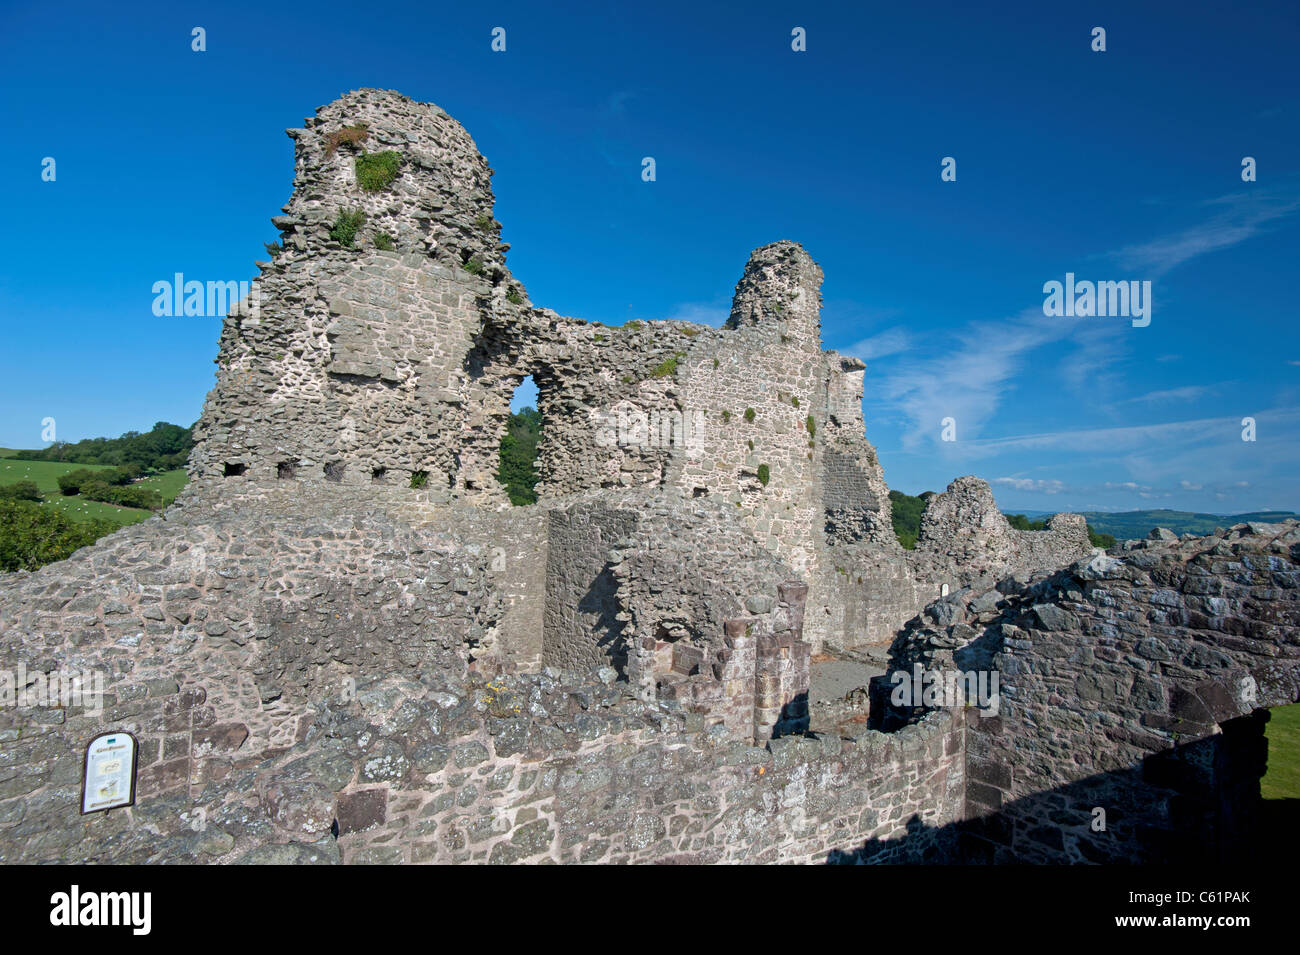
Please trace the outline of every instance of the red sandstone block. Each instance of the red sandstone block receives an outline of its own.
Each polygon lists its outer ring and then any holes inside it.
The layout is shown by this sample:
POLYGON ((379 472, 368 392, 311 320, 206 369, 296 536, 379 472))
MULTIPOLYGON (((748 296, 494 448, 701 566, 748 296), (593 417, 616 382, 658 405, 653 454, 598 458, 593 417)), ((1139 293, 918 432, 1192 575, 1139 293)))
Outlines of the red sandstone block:
POLYGON ((198 758, 217 753, 232 753, 239 749, 249 736, 249 728, 243 723, 226 723, 195 730, 192 737, 193 755, 198 758))
POLYGON ((182 786, 188 785, 190 761, 187 757, 152 765, 140 772, 137 784, 137 793, 139 797, 155 795, 182 786))
POLYGON ((386 820, 387 790, 381 788, 364 790, 340 794, 337 801, 337 818, 339 835, 358 832, 383 824, 386 820))
POLYGON ((778 594, 781 601, 793 605, 802 605, 806 600, 809 585, 801 582, 791 582, 778 585, 778 594))
POLYGON ((704 658, 704 652, 702 648, 690 645, 679 644, 674 646, 672 660, 672 669, 676 672, 686 675, 696 674, 704 658))
POLYGON ((744 637, 750 627, 757 622, 756 618, 750 617, 740 617, 725 621, 724 628, 726 636, 733 638, 744 637))

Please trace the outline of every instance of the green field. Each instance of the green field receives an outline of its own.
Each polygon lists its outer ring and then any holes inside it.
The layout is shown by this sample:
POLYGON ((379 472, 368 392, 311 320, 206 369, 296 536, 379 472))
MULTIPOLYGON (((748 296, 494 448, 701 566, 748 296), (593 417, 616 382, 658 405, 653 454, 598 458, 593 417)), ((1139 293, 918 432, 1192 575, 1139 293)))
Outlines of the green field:
POLYGON ((1270 721, 1267 725, 1268 750, 1268 770, 1261 783, 1261 791, 1264 799, 1300 799, 1300 703, 1287 706, 1272 708, 1270 721))
MULTIPOLYGON (((153 515, 150 511, 83 499, 79 496, 62 497, 57 482, 58 476, 81 469, 96 470, 111 470, 105 466, 39 461, 26 461, 0 457, 0 486, 30 479, 36 484, 45 500, 42 506, 58 509, 73 518, 105 520, 121 526, 140 522, 153 515)), ((184 486, 187 476, 185 469, 177 469, 141 479, 138 484, 160 491, 165 505, 169 505, 184 486)))
POLYGON ((187 472, 184 468, 180 468, 144 478, 137 482, 140 486, 159 491, 163 499, 164 507, 172 503, 184 487, 187 481, 187 472))

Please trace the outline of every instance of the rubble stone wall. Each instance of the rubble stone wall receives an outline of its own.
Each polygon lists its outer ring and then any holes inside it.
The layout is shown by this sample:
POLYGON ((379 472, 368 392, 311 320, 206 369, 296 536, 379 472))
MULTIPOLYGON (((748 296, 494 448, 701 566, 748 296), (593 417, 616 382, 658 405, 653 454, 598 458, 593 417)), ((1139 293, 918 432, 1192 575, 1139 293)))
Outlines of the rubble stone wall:
MULTIPOLYGON (((1000 682, 997 712, 968 719, 966 849, 985 862, 1168 862, 1230 857, 1252 843, 1247 835, 1266 765, 1265 708, 1300 701, 1300 524, 1241 525, 1206 537, 1144 543, 1109 556, 1099 552, 1056 574, 1004 580, 993 590, 964 590, 934 604, 895 642, 894 670, 996 672, 1000 682)), ((884 703, 893 686, 894 673, 878 684, 872 711, 885 729, 900 712, 884 703)))
POLYGON ((136 806, 78 817, 77 771, 82 752, 63 733, 87 737, 96 727, 76 721, 5 747, 6 765, 27 774, 6 777, 0 800, 0 859, 6 862, 414 863, 427 862, 828 862, 859 852, 870 841, 874 861, 937 859, 952 841, 943 828, 961 815, 963 786, 962 723, 945 712, 895 735, 864 731, 858 740, 783 738, 759 749, 674 706, 632 699, 621 685, 563 683, 547 673, 424 685, 395 678, 360 688, 352 700, 322 699, 281 748, 256 748, 236 733, 212 726, 202 684, 143 688, 140 717, 172 741, 170 759, 145 769, 136 806), (937 832, 924 846, 906 834, 924 826, 937 832), (53 766, 52 775, 32 780, 32 768, 53 766))

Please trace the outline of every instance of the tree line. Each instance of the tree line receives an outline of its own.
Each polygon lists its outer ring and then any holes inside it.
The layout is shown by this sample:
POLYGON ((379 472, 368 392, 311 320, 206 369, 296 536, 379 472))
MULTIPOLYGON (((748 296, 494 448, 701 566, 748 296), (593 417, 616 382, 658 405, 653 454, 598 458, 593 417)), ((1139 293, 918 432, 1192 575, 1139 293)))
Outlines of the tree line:
POLYGON ((535 408, 530 406, 510 415, 506 433, 500 445, 498 479, 505 487, 512 505, 527 505, 537 502, 535 487, 539 479, 535 465, 541 433, 541 415, 535 408))
POLYGON ((9 457, 20 460, 49 461, 89 465, 134 466, 144 470, 171 470, 185 466, 190 452, 194 445, 193 426, 183 427, 165 422, 157 422, 149 432, 128 431, 118 438, 91 438, 72 443, 56 442, 43 449, 15 451, 9 457))

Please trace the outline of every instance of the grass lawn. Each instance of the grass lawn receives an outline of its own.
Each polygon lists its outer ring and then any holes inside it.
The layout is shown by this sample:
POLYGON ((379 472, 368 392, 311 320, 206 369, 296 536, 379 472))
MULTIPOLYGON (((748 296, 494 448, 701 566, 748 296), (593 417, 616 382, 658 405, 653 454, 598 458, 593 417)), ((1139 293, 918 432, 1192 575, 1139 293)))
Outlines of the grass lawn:
POLYGON ((1300 799, 1300 703, 1271 709, 1271 718, 1266 728, 1269 747, 1267 772, 1261 782, 1262 797, 1266 799, 1300 799))
MULTIPOLYGON (((121 526, 140 522, 153 515, 150 511, 83 499, 79 496, 63 497, 56 482, 59 476, 79 469, 108 470, 107 466, 73 464, 61 462, 31 461, 0 458, 0 486, 26 480, 34 481, 45 499, 42 506, 56 508, 73 518, 105 520, 121 526)), ((164 505, 169 505, 184 486, 187 477, 185 469, 177 469, 142 479, 138 484, 157 490, 162 494, 164 505)))
POLYGON ((45 496, 60 494, 57 480, 59 476, 81 469, 98 470, 111 470, 107 467, 92 465, 80 465, 61 462, 31 461, 12 459, 0 459, 0 485, 10 484, 25 480, 33 481, 45 496))
POLYGON ((139 486, 159 491, 162 496, 164 506, 170 505, 184 487, 187 481, 187 470, 180 468, 144 478, 137 482, 139 486))
POLYGON ((59 496, 47 497, 42 503, 43 507, 57 509, 73 519, 97 519, 107 521, 119 526, 125 526, 148 519, 154 513, 147 510, 123 507, 103 502, 84 500, 79 496, 63 497, 59 496))

